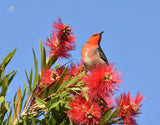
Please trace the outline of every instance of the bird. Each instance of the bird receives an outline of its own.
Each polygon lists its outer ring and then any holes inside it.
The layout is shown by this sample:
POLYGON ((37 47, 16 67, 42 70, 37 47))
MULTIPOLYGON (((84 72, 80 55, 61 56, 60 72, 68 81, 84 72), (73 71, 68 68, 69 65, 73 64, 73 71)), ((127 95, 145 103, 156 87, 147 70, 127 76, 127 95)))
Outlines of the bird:
POLYGON ((109 64, 107 59, 102 49, 101 48, 100 44, 102 35, 105 32, 103 31, 99 33, 94 33, 84 45, 82 48, 81 53, 82 63, 83 61, 84 67, 88 70, 93 69, 95 66, 100 64, 104 65, 108 64, 107 65, 109 64))

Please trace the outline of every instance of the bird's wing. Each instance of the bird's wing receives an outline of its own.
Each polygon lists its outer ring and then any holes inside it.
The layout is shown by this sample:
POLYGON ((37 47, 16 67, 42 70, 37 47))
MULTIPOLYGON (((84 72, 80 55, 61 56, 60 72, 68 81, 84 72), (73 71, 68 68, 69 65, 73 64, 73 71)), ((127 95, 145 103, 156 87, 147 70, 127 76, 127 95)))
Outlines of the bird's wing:
POLYGON ((101 58, 108 64, 108 61, 105 55, 100 46, 99 46, 98 50, 101 58))

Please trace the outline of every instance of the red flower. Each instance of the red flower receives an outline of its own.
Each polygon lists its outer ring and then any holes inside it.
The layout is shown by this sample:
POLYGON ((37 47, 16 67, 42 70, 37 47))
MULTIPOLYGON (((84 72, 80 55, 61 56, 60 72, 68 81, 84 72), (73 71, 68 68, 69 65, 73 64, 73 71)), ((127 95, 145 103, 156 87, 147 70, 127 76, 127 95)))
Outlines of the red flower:
POLYGON ((100 65, 90 71, 90 73, 86 79, 87 86, 89 87, 89 92, 90 96, 95 97, 100 97, 98 96, 105 98, 106 96, 110 96, 114 94, 116 89, 117 91, 118 89, 118 84, 119 84, 123 81, 119 80, 122 78, 121 73, 122 72, 116 71, 118 69, 112 66, 114 65, 110 63, 109 65, 100 65))
MULTIPOLYGON (((60 18, 58 18, 58 21, 53 23, 52 25, 55 30, 55 31, 57 35, 60 31, 61 33, 60 35, 62 35, 62 33, 61 31, 65 28, 63 23, 62 22, 60 18)), ((53 32, 54 32, 54 31, 53 30, 53 32)))
POLYGON ((84 71, 84 66, 80 60, 79 64, 78 62, 77 65, 73 63, 71 63, 69 71, 69 74, 73 76, 76 76, 84 71))
POLYGON ((53 71, 48 68, 42 70, 42 74, 40 84, 42 84, 46 85, 52 83, 55 79, 53 77, 53 71))
POLYGON ((127 93, 129 94, 124 93, 122 94, 117 98, 116 99, 117 107, 120 107, 120 110, 118 114, 119 117, 122 117, 124 125, 125 124, 137 124, 135 119, 133 118, 137 117, 138 114, 140 114, 140 107, 143 105, 140 105, 140 102, 144 99, 144 95, 143 95, 138 92, 136 96, 137 97, 132 97, 130 96, 130 92, 127 93))
POLYGON ((101 116, 101 111, 102 107, 100 107, 98 103, 97 103, 92 100, 86 101, 86 99, 81 96, 76 95, 74 99, 72 99, 70 103, 69 104, 69 105, 71 109, 72 110, 67 111, 69 119, 70 117, 71 119, 74 123, 79 124, 92 125, 99 124, 99 123, 101 116))
POLYGON ((51 39, 47 38, 47 40, 45 44, 46 46, 50 47, 50 56, 54 56, 53 55, 58 57, 67 58, 68 58, 72 55, 68 54, 68 51, 76 49, 75 48, 75 37, 71 31, 72 31, 71 27, 68 26, 70 25, 63 24, 60 18, 58 18, 58 22, 54 22, 53 25, 54 30, 52 31, 52 35, 51 39))
POLYGON ((46 68, 44 69, 43 69, 41 73, 42 73, 41 76, 40 81, 36 90, 35 89, 34 95, 39 96, 37 97, 41 97, 43 93, 45 86, 46 86, 48 90, 55 82, 57 78, 57 73, 52 70, 48 69, 50 68, 46 68))

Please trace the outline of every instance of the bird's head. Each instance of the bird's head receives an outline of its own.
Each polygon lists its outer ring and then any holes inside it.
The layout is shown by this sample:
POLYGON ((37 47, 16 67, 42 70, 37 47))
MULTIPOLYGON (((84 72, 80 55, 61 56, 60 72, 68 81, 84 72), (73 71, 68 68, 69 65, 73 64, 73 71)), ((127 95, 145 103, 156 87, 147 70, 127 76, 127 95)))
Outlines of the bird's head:
POLYGON ((101 36, 102 35, 104 31, 100 32, 102 33, 95 33, 91 36, 87 42, 91 44, 98 45, 100 44, 101 36))

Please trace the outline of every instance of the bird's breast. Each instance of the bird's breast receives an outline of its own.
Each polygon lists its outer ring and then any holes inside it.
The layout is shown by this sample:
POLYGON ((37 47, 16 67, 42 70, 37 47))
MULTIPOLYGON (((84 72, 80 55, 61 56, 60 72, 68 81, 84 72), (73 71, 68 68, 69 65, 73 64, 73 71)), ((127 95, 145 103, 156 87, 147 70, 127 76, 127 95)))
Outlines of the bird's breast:
POLYGON ((100 57, 100 53, 99 55, 98 48, 100 47, 96 46, 84 46, 82 50, 82 60, 84 64, 86 67, 90 67, 97 64, 101 64, 99 63, 104 64, 105 63, 104 60, 103 61, 100 57))

